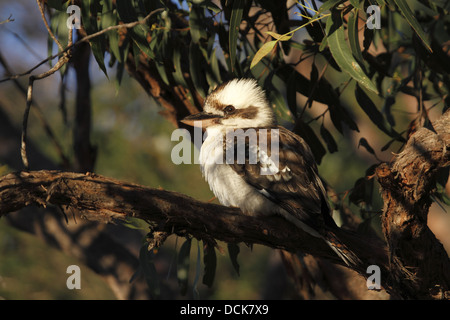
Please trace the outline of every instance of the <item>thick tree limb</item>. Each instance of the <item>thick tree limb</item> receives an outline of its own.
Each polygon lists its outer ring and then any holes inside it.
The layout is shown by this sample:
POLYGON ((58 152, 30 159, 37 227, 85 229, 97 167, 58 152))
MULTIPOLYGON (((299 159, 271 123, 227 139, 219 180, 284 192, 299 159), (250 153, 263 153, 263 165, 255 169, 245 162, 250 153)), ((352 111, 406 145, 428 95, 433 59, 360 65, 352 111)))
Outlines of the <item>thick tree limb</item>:
MULTIPOLYGON (((234 243, 242 242, 260 244, 293 252, 299 251, 328 259, 337 263, 342 262, 325 243, 298 229, 281 218, 275 217, 260 218, 243 215, 240 210, 211 203, 204 203, 179 193, 145 187, 120 181, 94 174, 84 174, 44 170, 40 171, 11 173, 0 179, 0 216, 30 205, 46 206, 52 204, 65 208, 69 207, 81 211, 82 215, 88 219, 106 222, 127 217, 135 217, 143 219, 157 226, 158 231, 181 234, 190 234, 198 239, 214 243, 217 240, 234 243)), ((352 239, 354 236, 342 231, 342 237, 348 240, 366 264, 362 266, 354 266, 357 272, 364 274, 368 265, 376 263, 385 269, 385 258, 384 251, 371 245, 360 238, 352 239)))
POLYGON ((433 124, 433 128, 421 128, 410 138, 403 151, 397 155, 390 165, 384 164, 378 167, 376 173, 382 188, 382 194, 385 206, 382 220, 385 235, 388 243, 393 283, 395 290, 401 293, 403 297, 417 299, 450 299, 450 261, 444 248, 427 226, 427 214, 432 201, 430 196, 433 192, 439 174, 449 174, 442 173, 442 169, 450 165, 450 109, 442 117, 433 124))

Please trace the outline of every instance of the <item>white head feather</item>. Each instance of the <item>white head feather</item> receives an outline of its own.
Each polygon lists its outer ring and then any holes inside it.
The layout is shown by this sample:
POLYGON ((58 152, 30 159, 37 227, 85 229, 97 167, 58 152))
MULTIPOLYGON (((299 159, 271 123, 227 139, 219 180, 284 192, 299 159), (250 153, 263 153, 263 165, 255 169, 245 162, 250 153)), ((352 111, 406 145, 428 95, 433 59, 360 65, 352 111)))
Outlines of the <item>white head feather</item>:
POLYGON ((258 84, 256 80, 252 79, 234 79, 223 84, 214 90, 206 99, 204 107, 205 112, 214 114, 218 114, 224 117, 219 124, 226 127, 233 128, 260 127, 272 126, 276 124, 276 120, 275 115, 267 99, 264 90, 258 84), (223 109, 228 106, 233 106, 236 110, 236 114, 232 116, 227 117, 223 109))

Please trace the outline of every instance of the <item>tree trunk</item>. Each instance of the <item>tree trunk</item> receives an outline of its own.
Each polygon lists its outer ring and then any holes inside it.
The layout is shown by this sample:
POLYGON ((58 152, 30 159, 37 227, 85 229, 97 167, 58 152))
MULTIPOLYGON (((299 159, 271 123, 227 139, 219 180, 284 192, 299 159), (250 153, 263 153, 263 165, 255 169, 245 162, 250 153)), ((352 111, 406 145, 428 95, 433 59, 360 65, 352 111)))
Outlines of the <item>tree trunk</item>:
POLYGON ((445 114, 429 128, 423 127, 413 134, 402 152, 395 157, 391 164, 382 164, 376 170, 384 202, 384 210, 382 222, 390 254, 390 267, 393 287, 402 297, 412 299, 450 299, 450 261, 447 253, 442 245, 427 226, 427 217, 438 175, 448 175, 448 171, 444 169, 450 165, 450 109, 445 114))

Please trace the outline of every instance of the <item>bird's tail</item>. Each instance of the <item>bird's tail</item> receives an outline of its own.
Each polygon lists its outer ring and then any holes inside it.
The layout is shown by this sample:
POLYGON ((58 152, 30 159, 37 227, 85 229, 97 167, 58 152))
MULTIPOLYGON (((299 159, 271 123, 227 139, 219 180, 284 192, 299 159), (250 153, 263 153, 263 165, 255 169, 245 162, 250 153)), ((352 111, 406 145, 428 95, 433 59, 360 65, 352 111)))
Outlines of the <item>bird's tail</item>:
POLYGON ((324 240, 343 262, 349 267, 354 267, 360 265, 362 262, 354 252, 348 248, 348 247, 341 239, 337 237, 335 233, 329 230, 323 237, 324 240))

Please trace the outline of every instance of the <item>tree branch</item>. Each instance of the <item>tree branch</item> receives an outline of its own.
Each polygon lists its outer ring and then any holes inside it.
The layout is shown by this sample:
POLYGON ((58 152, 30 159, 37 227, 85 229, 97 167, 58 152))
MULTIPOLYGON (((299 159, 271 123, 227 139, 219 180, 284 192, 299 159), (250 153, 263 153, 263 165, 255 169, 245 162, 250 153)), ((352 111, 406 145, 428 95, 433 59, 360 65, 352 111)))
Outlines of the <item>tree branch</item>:
POLYGON ((431 196, 435 189, 436 180, 439 174, 443 174, 442 169, 450 165, 450 109, 441 118, 434 122, 432 128, 422 127, 409 140, 403 151, 397 155, 390 165, 384 164, 378 167, 376 171, 382 190, 382 195, 384 202, 384 212, 382 218, 382 222, 390 253, 390 268, 392 272, 393 285, 397 292, 401 292, 404 298, 417 299, 450 299, 450 260, 444 248, 427 226, 427 217, 429 208, 432 202, 431 196))
MULTIPOLYGON (((10 173, 0 179, 0 216, 30 205, 47 206, 51 204, 65 208, 69 208, 81 211, 83 218, 105 222, 128 217, 136 217, 147 221, 159 231, 181 235, 190 234, 198 239, 213 243, 217 240, 233 243, 261 244, 270 247, 293 252, 301 251, 341 264, 342 262, 324 242, 300 230, 280 217, 270 217, 258 218, 244 215, 239 209, 201 202, 182 194, 128 183, 90 173, 86 174, 45 170, 39 171, 10 173)), ((386 266, 384 251, 362 238, 351 235, 342 230, 341 236, 349 241, 352 247, 366 264, 365 266, 355 266, 355 271, 365 275, 367 266, 376 263, 384 270, 386 266)))

